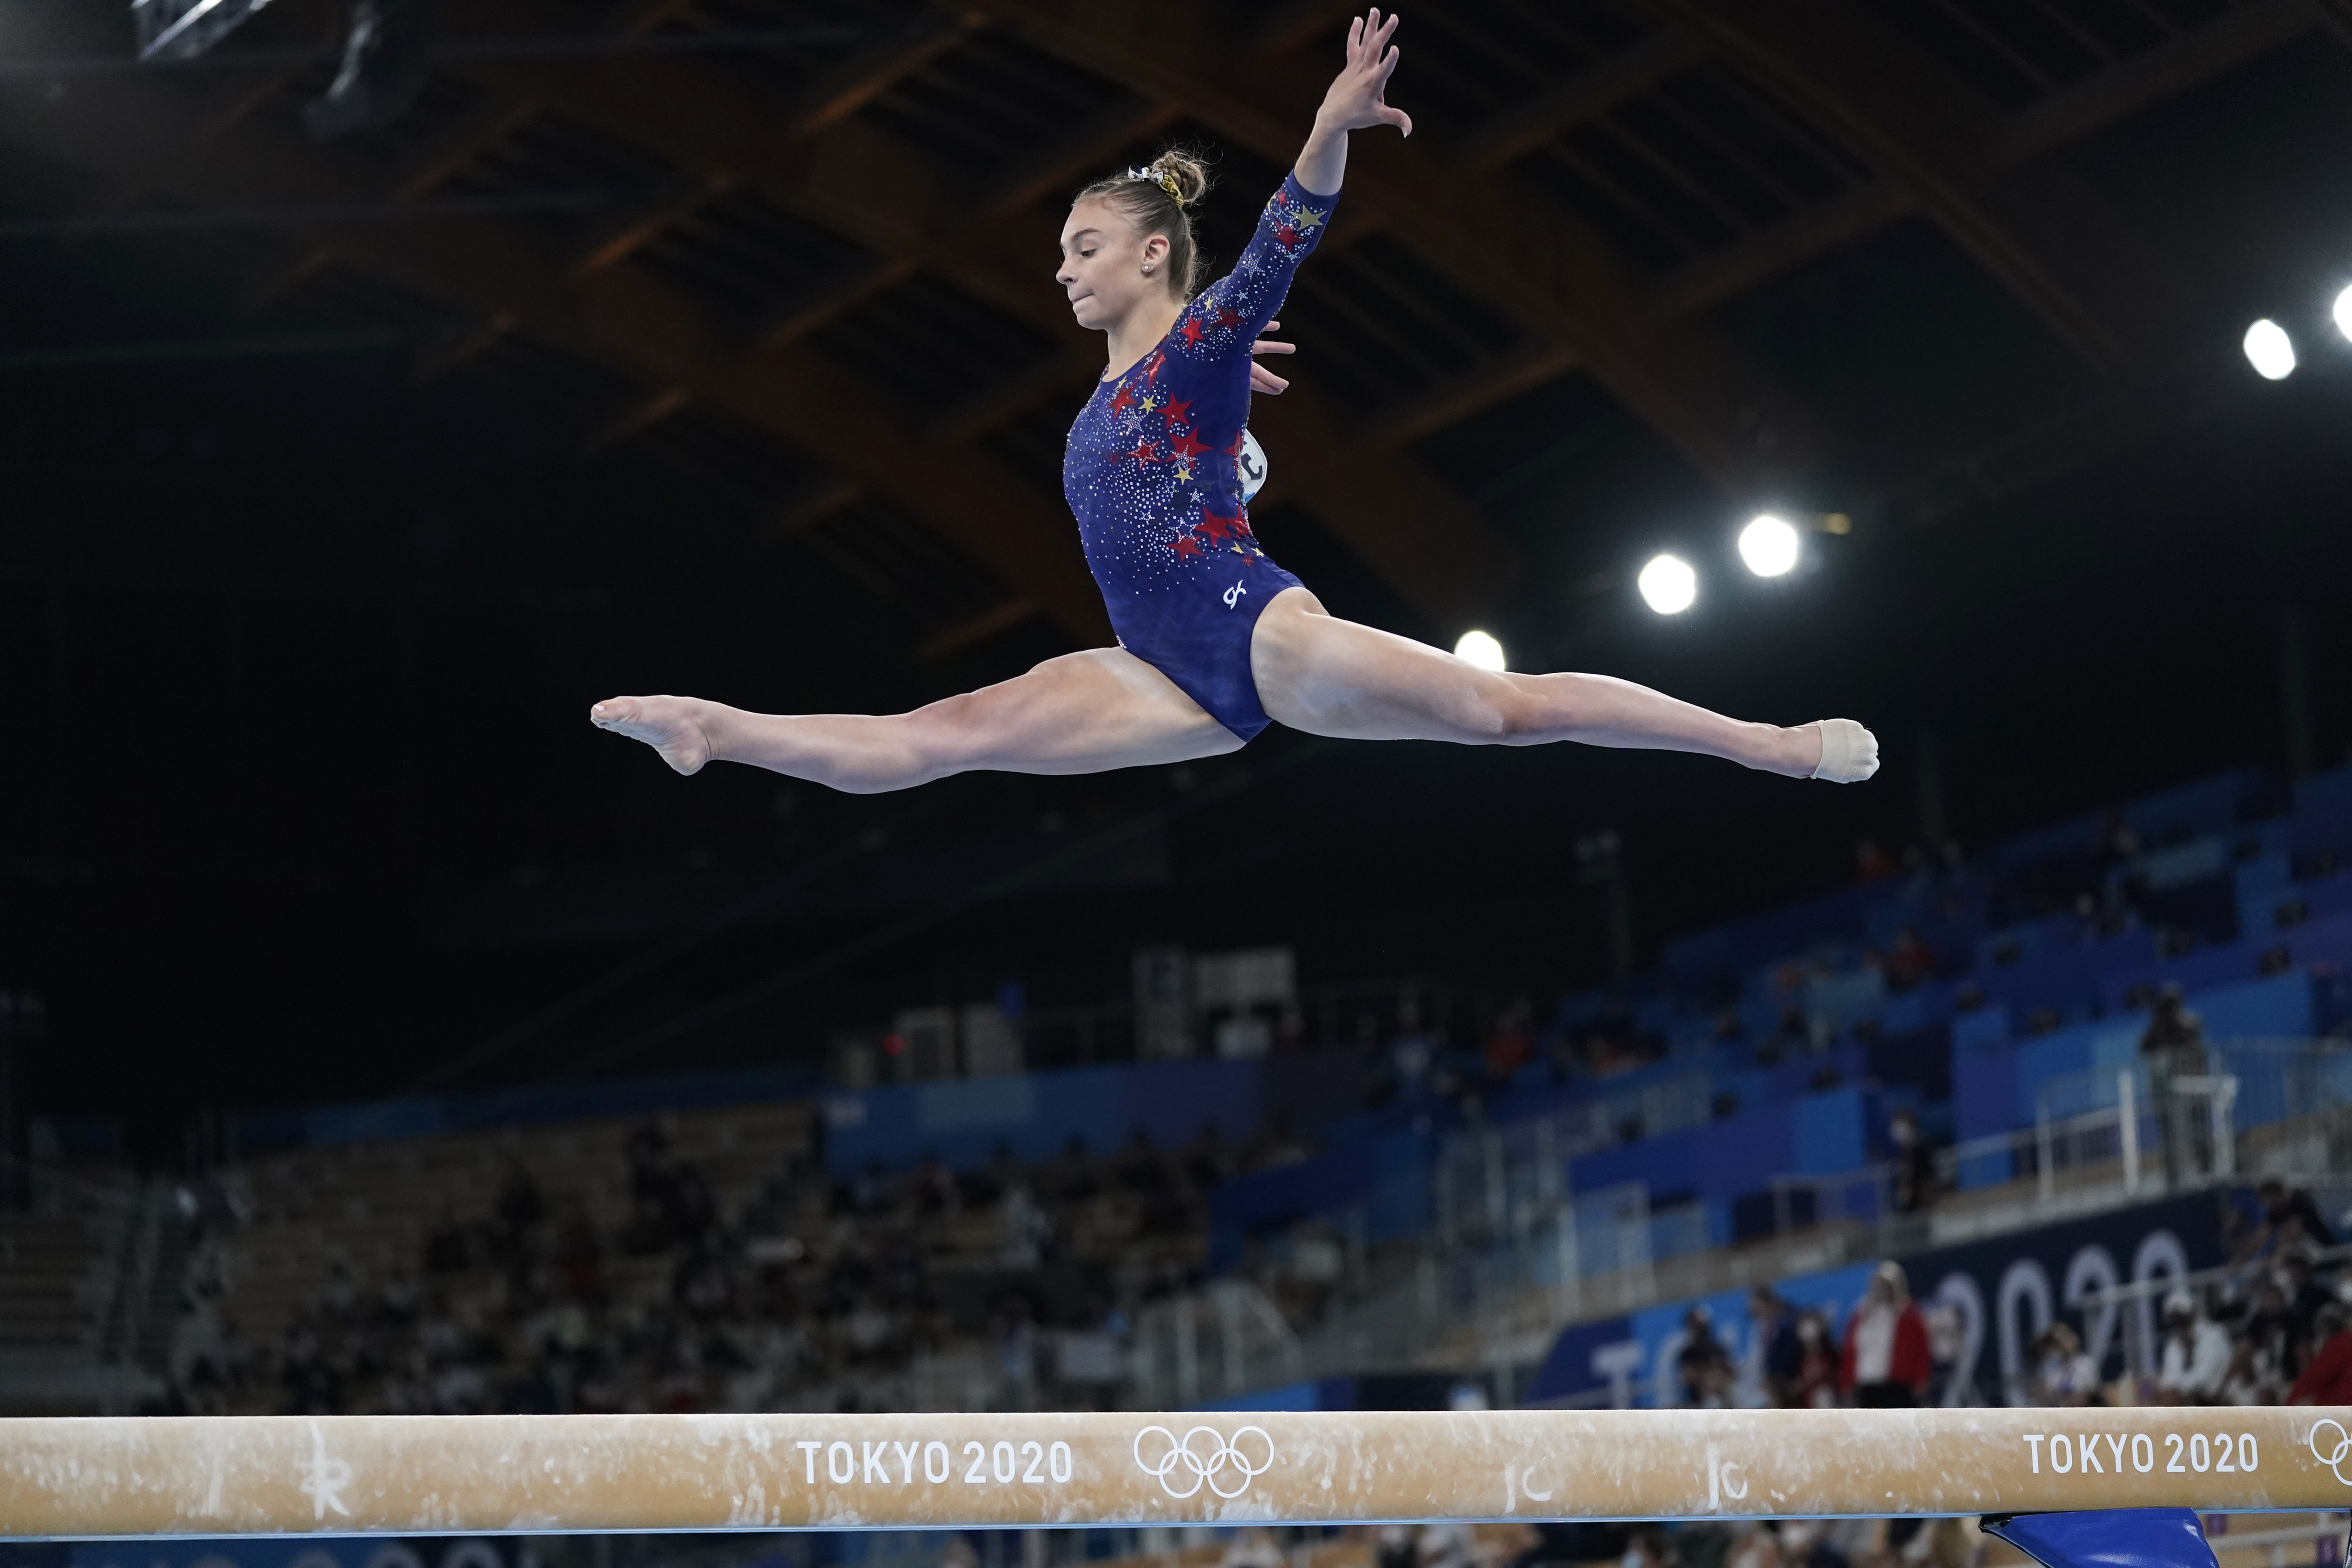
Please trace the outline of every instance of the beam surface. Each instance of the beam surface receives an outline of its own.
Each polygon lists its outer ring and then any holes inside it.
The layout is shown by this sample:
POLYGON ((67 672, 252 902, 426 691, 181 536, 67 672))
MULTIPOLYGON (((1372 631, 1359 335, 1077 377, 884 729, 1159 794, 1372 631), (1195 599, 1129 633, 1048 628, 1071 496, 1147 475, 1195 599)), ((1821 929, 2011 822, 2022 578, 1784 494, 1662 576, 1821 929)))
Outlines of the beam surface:
POLYGON ((0 1536, 54 1538, 235 1534, 1025 1526, 1575 1518, 1656 1519, 1927 1515, 2169 1506, 2216 1511, 2341 1507, 2347 1500, 2345 1408, 1370 1413, 153 1417, 0 1420, 0 1536))

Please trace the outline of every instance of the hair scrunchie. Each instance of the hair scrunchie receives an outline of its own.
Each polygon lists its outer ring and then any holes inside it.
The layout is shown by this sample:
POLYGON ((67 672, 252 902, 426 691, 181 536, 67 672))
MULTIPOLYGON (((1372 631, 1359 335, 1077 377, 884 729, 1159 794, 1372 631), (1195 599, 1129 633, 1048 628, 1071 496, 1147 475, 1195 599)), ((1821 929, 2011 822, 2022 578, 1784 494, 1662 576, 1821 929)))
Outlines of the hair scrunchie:
POLYGON ((1171 171, 1157 170, 1141 166, 1132 166, 1129 171, 1129 177, 1156 184, 1166 192, 1171 198, 1181 208, 1186 205, 1177 180, 1171 171))

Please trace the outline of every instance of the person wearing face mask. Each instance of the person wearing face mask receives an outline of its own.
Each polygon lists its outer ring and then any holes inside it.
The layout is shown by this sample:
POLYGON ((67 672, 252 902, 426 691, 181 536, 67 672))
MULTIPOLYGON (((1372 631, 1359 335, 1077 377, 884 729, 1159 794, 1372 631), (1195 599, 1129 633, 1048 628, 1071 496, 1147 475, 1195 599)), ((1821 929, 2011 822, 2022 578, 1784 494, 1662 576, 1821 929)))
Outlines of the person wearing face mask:
POLYGON ((1815 1309, 1801 1314, 1794 1328, 1799 1352, 1797 1372, 1791 1384, 1789 1405, 1798 1408, 1835 1408, 1838 1401, 1841 1358, 1826 1316, 1815 1309))
POLYGON ((1932 1346, 1925 1320, 1910 1298, 1906 1276, 1899 1264, 1888 1259, 1874 1272, 1864 1301, 1847 1326, 1840 1384, 1853 1405, 1867 1408, 1910 1407, 1921 1404, 1932 1374, 1932 1346))
POLYGON ((1759 1284, 1751 1289, 1748 1306, 1755 1365, 1765 1394, 1775 1406, 1788 1407, 1793 1403, 1792 1393, 1801 1366, 1802 1349, 1798 1338, 1798 1313, 1768 1285, 1759 1284))

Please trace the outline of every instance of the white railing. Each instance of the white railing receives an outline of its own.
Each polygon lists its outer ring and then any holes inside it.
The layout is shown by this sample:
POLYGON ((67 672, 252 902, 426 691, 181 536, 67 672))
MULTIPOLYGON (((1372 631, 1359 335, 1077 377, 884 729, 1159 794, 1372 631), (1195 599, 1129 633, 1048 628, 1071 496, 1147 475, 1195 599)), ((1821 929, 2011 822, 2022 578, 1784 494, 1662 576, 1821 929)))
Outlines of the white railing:
POLYGON ((1502 1342, 1531 1302, 1542 1302, 1546 1323, 1570 1321, 1592 1309, 1630 1310, 1655 1299, 1654 1215, 1646 1184, 1636 1182, 1561 1197, 1548 1214, 1510 1228, 1504 1237, 1482 1245, 1422 1245, 1401 1265, 1388 1269, 1385 1282, 1333 1312, 1304 1338, 1307 1376, 1402 1365, 1441 1341, 1470 1331, 1483 1348, 1502 1342))
POLYGON ((1277 1308, 1256 1286, 1243 1280, 1224 1279, 1198 1291, 1155 1303, 1140 1316, 1133 1353, 1134 1379, 1146 1407, 1198 1405, 1206 1398, 1243 1393, 1256 1387, 1298 1381, 1307 1374, 1299 1339, 1277 1308))
POLYGON ((1499 1240, 1507 1236, 1522 1242, 1547 1221, 1565 1194, 1567 1162, 1622 1142, 1623 1131, 1637 1124, 1643 1138, 1702 1124, 1712 1115, 1709 1081, 1704 1071, 1694 1071, 1580 1102, 1549 1113, 1450 1135, 1440 1146, 1432 1171, 1432 1194, 1437 1237, 1442 1246, 1499 1240))

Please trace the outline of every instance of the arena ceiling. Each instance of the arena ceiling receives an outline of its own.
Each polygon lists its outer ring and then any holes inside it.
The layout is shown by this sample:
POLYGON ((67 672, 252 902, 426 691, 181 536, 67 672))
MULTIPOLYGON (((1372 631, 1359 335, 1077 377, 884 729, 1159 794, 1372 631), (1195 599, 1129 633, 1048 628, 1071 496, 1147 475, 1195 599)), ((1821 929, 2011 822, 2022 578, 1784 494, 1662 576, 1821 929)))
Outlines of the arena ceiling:
MULTIPOLYGON (((1348 8, 1335 4, 983 0, 945 5, 775 0, 481 0, 446 8, 424 89, 388 126, 330 142, 306 133, 302 111, 331 78, 344 14, 328 0, 281 0, 195 63, 134 68, 120 7, 12 6, 0 118, 17 231, 122 234, 233 289, 241 309, 289 329, 389 336, 423 380, 481 376, 560 414, 587 458, 635 447, 742 501, 757 531, 815 551, 916 626, 919 655, 966 648, 1037 616, 1089 643, 1108 630, 1058 495, 1059 436, 1102 356, 1047 280, 1061 208, 1076 185, 1172 136, 1214 151, 1225 193, 1208 218, 1211 252, 1230 257, 1309 118, 1348 8)), ((1664 444, 1729 504, 1789 496, 1848 506, 1860 431, 1726 321, 1744 298, 1910 219, 1930 225, 2095 384, 2128 382, 2201 319, 2181 268, 2069 159, 2086 141, 2279 48, 2327 35, 2352 46, 2352 5, 2341 0, 1453 0, 1409 11, 1399 90, 1422 133, 1359 136, 1340 217, 1286 313, 1311 331, 1293 392, 1257 409, 1276 485, 1433 629, 1489 616, 1518 581, 1525 545, 1424 458, 1433 442, 1534 389, 1578 377, 1664 444)))
POLYGON ((444 1, 421 90, 379 129, 321 141, 306 121, 337 68, 348 0, 276 0, 198 60, 142 67, 124 0, 16 0, 0 10, 0 658, 19 706, 0 758, 0 984, 45 992, 60 1047, 26 1068, 37 1102, 139 1110, 168 1152, 188 1107, 818 1050, 830 1031, 1023 979, 1039 1007, 1103 1004, 1138 945, 1287 943, 1324 980, 1422 971, 1538 994, 1601 977, 1612 953, 1587 842, 1621 843, 1643 943, 1838 879, 1859 837, 1986 839, 2208 769, 2283 760, 2277 610, 2304 595, 2318 754, 2342 754, 2352 648, 2326 584, 2346 580, 2352 355, 2325 315, 2352 270, 2352 6, 2292 0, 1466 0, 1407 9, 1397 93, 1418 133, 1358 137, 1339 220, 1283 310, 1296 384, 1252 416, 1274 463, 1259 531, 1338 613, 1435 641, 1486 626, 1522 668, 1599 668, 1759 720, 1852 713, 1887 740, 1886 773, 1836 792, 1639 752, 1329 746, 1276 731, 1217 764, 1053 780, 982 773, 897 795, 846 797, 740 768, 681 780, 581 717, 613 691, 677 689, 774 710, 896 711, 1108 637, 1058 488, 1063 432, 1102 359, 1050 280, 1063 203, 1084 181, 1181 138, 1215 160, 1203 237, 1213 259, 1236 254, 1327 82, 1346 7, 1327 4, 444 1), (1756 503, 1854 518, 1789 579, 1748 579, 1730 536, 1756 503), (1655 617, 1632 592, 1641 560, 1669 546, 1707 574, 1696 614, 1655 617), (2290 383, 2256 379, 2237 346, 2255 315, 2288 321, 2310 353, 2290 383))

